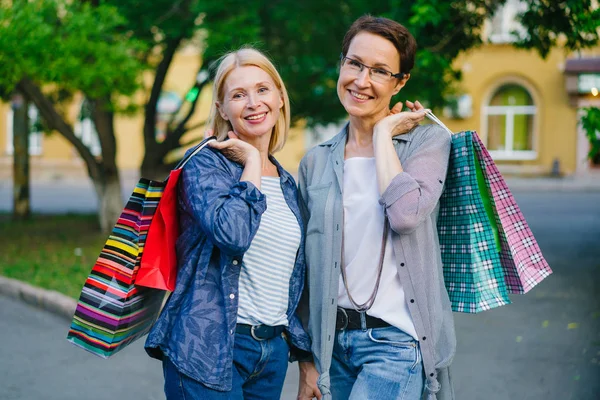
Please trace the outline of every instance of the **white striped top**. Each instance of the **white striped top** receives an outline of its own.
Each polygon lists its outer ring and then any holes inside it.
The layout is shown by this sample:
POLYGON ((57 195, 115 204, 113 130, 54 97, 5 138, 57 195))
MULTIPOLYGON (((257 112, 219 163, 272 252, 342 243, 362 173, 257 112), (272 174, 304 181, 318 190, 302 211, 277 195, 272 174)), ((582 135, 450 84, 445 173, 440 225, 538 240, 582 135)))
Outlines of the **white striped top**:
POLYGON ((239 281, 239 297, 237 322, 251 325, 262 324, 271 326, 280 325, 288 325, 287 315, 290 280, 294 266, 301 238, 300 228, 297 219, 290 209, 283 195, 279 177, 261 177, 261 192, 266 195, 267 206, 266 211, 262 214, 260 225, 250 247, 244 255, 239 281))

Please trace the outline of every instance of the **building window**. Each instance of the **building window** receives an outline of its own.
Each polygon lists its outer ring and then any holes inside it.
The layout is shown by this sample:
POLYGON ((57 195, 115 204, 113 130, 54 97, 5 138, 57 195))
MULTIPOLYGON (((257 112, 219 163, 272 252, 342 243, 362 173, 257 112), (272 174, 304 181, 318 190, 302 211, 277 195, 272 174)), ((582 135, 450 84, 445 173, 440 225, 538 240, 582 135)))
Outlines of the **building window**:
POLYGON ((82 103, 79 115, 74 128, 74 133, 90 151, 95 157, 101 156, 102 151, 98 135, 92 117, 92 111, 90 102, 85 98, 82 103))
MULTIPOLYGON (((38 110, 33 104, 30 104, 28 109, 29 129, 30 134, 29 137, 29 155, 41 155, 42 153, 43 136, 41 120, 38 110)), ((13 142, 13 123, 14 117, 13 110, 9 109, 7 116, 6 155, 13 155, 14 151, 13 142)))
POLYGON ((510 83, 502 86, 495 91, 487 105, 483 107, 484 132, 486 139, 486 146, 493 158, 501 160, 528 160, 537 158, 535 146, 535 122, 537 108, 529 91, 522 86, 514 83, 510 83))
POLYGON ((517 16, 521 13, 525 12, 528 8, 527 4, 519 0, 507 0, 506 3, 495 12, 493 17, 490 21, 490 27, 489 40, 494 43, 510 43, 514 42, 519 38, 514 34, 516 33, 521 36, 525 35, 526 31, 522 24, 517 20, 517 16))

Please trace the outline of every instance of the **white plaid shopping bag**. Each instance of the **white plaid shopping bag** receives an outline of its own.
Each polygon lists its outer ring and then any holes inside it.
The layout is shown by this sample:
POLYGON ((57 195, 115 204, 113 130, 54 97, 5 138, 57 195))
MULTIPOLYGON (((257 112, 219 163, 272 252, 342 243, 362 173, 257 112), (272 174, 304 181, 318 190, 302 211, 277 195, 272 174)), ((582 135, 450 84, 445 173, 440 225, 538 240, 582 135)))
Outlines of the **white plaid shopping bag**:
POLYGON ((516 202, 489 153, 477 135, 473 135, 473 143, 476 157, 484 171, 484 175, 489 193, 492 195, 501 248, 500 254, 501 264, 503 268, 506 285, 509 293, 522 294, 526 293, 545 278, 550 275, 552 271, 543 256, 537 242, 516 202))

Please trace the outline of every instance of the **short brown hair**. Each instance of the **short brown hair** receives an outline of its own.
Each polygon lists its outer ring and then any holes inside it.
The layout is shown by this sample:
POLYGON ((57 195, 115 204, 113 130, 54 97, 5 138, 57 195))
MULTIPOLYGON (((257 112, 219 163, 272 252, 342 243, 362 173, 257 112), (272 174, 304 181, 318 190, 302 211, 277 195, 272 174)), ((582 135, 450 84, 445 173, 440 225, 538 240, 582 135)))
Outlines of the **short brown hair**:
POLYGON ((400 56, 400 72, 408 74, 414 66, 417 44, 415 39, 409 31, 404 26, 397 22, 383 17, 374 17, 370 15, 364 15, 356 20, 351 26, 346 33, 342 43, 342 55, 346 56, 348 52, 352 39, 361 32, 368 32, 380 36, 389 41, 395 46, 400 56))

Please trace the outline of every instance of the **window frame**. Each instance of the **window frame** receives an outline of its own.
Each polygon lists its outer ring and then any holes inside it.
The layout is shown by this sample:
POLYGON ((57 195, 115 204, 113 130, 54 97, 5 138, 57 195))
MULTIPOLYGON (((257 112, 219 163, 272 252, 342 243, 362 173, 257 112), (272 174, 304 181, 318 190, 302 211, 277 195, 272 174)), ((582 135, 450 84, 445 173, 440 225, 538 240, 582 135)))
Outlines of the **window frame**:
POLYGON ((539 138, 540 104, 539 97, 533 87, 522 79, 513 77, 509 77, 499 81, 493 86, 492 86, 483 100, 481 110, 481 126, 482 138, 487 147, 489 136, 489 126, 488 117, 492 115, 506 115, 506 120, 504 150, 494 150, 487 148, 490 154, 494 160, 517 161, 521 161, 536 160, 539 155, 539 138), (533 105, 505 106, 494 106, 488 105, 494 96, 502 87, 508 85, 516 85, 520 87, 528 93, 533 101, 533 105), (516 150, 512 149, 514 142, 514 115, 533 115, 533 120, 531 138, 532 147, 531 150, 516 150))

